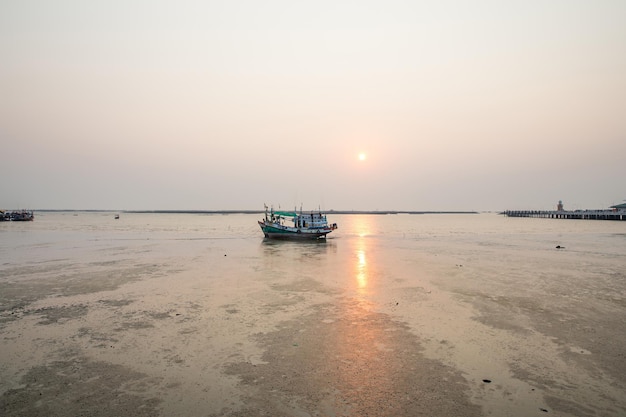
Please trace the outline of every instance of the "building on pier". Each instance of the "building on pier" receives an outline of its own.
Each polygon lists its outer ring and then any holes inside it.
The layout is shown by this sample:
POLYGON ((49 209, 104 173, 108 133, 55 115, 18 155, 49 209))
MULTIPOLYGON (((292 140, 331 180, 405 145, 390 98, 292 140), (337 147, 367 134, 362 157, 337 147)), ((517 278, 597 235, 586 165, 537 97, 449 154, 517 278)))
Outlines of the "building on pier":
POLYGON ((564 211, 564 208, 562 200, 559 200, 559 201, 557 205, 557 211, 564 211))

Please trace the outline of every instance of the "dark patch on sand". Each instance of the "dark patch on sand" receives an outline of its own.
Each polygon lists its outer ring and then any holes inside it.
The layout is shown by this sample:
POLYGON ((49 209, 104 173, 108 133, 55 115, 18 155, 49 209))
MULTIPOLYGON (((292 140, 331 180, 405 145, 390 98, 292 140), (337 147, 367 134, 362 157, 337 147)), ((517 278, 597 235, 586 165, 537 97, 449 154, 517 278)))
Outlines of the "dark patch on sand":
POLYGON ((43 320, 40 321, 36 324, 45 325, 54 324, 64 320, 74 319, 78 317, 86 315, 88 311, 88 307, 84 305, 80 304, 79 305, 61 306, 50 307, 34 310, 33 313, 36 314, 41 315, 43 320))
POLYGON ((104 306, 117 307, 123 307, 132 304, 135 300, 126 299, 120 300, 110 300, 102 299, 104 300, 99 300, 99 303, 106 305, 104 306))
MULTIPOLYGON (((488 326, 513 332, 530 335, 534 331, 549 337, 551 342, 560 345, 560 357, 574 369, 580 369, 591 375, 599 375, 603 372, 621 382, 626 372, 626 363, 623 356, 623 348, 626 344, 626 325, 621 307, 616 308, 606 301, 604 293, 599 294, 600 304, 593 300, 582 309, 577 300, 576 292, 572 295, 555 295, 547 304, 543 298, 526 296, 499 295, 457 290, 465 301, 472 303, 481 313, 476 320, 488 326), (607 309, 615 314, 607 314, 607 309)), ((514 377, 538 387, 548 392, 559 392, 577 388, 573 381, 564 380, 549 369, 537 369, 524 362, 512 360, 509 364, 514 377)), ((545 394, 545 398, 552 410, 575 416, 584 417, 595 415, 593 406, 575 403, 579 398, 564 399, 545 394)), ((626 409, 620 406, 622 399, 607 393, 598 393, 605 398, 604 407, 611 403, 617 411, 615 415, 626 415, 626 409)))
POLYGON ((158 409, 161 399, 146 396, 146 376, 119 365, 102 362, 96 362, 85 359, 52 362, 48 365, 31 368, 21 379, 21 387, 6 391, 0 398, 0 413, 3 417, 68 416, 98 416, 102 417, 131 416, 155 416, 159 414, 158 409))
POLYGON ((14 303, 11 305, 3 305, 0 300, 0 328, 2 328, 5 323, 11 322, 19 319, 23 317, 25 313, 25 308, 30 302, 18 300, 14 300, 14 303))
POLYGON ((132 330, 149 329, 154 328, 154 326, 151 322, 145 321, 136 321, 134 322, 126 322, 121 324, 121 327, 115 328, 114 331, 119 332, 124 332, 128 330, 132 330))
POLYGON ((119 339, 113 337, 109 334, 104 333, 95 331, 93 329, 85 327, 81 327, 78 331, 77 337, 79 338, 88 337, 95 348, 108 348, 118 343, 119 339))
POLYGON ((481 408, 469 402, 467 381, 457 371, 436 361, 424 358, 418 339, 405 324, 392 321, 387 315, 371 311, 367 305, 354 300, 343 300, 337 305, 320 305, 314 308, 312 313, 284 323, 274 332, 256 335, 256 340, 266 350, 262 358, 265 363, 255 365, 249 362, 238 362, 227 365, 226 374, 240 376, 245 409, 225 409, 218 415, 235 416, 264 415, 273 416, 320 415, 380 416, 481 416, 481 408))
POLYGON ((153 311, 154 312, 146 312, 147 315, 151 318, 155 320, 162 320, 171 318, 174 314, 172 311, 161 312, 157 312, 153 311))
POLYGON ((546 403, 554 410, 558 411, 564 415, 569 415, 579 417, 594 417, 600 415, 605 415, 602 410, 600 410, 596 407, 590 407, 573 401, 569 401, 563 398, 560 398, 546 394, 545 399, 546 403))
POLYGON ((26 309, 30 303, 50 297, 81 295, 104 291, 112 291, 127 283, 139 280, 148 275, 161 274, 162 272, 158 265, 136 265, 114 269, 94 271, 91 264, 69 264, 53 267, 25 267, 8 270, 0 271, 0 323, 16 320, 15 310, 26 309), (11 275, 11 271, 17 273, 17 275, 11 275), (88 276, 82 271, 89 271, 88 276))
POLYGON ((9 309, 5 310, 0 309, 0 327, 5 323, 20 319, 28 315, 39 315, 43 319, 36 324, 45 325, 58 323, 58 322, 77 318, 86 315, 88 311, 88 307, 82 304, 65 306, 57 306, 34 309, 27 309, 27 303, 22 303, 20 306, 14 305, 9 309))

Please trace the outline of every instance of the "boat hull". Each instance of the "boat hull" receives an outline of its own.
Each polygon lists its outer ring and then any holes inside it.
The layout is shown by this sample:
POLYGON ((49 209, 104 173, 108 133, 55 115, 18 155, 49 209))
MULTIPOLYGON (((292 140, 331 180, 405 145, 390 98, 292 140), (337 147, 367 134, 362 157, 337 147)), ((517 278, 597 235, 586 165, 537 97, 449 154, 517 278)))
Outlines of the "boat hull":
POLYGON ((281 239, 300 239, 305 240, 318 239, 322 239, 326 237, 326 235, 332 231, 330 228, 311 229, 305 228, 299 228, 301 229, 285 226, 280 226, 260 221, 258 223, 266 238, 281 239))
POLYGON ((2 213, 3 220, 6 221, 8 220, 13 221, 33 221, 34 219, 34 214, 32 211, 28 211, 22 210, 24 211, 16 211, 9 213, 2 213))

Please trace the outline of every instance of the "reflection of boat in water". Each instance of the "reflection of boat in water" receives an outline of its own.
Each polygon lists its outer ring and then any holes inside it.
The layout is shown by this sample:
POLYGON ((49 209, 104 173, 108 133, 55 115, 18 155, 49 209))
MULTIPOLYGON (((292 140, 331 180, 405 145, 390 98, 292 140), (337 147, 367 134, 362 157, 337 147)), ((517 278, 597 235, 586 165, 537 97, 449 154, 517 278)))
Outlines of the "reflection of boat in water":
POLYGON ((265 210, 265 218, 258 222, 266 238, 308 239, 318 239, 323 238, 338 227, 336 223, 329 225, 325 214, 320 211, 304 213, 301 209, 299 213, 296 211, 274 211, 272 207, 269 211, 266 205, 265 210), (286 221, 290 221, 293 225, 287 225, 286 221))

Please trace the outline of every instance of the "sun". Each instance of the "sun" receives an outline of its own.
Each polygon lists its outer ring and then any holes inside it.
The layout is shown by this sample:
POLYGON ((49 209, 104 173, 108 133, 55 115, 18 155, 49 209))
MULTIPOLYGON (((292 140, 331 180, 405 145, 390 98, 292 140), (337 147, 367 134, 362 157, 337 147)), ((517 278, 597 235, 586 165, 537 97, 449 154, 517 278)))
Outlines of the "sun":
POLYGON ((365 153, 361 153, 358 155, 358 159, 361 161, 365 161, 366 159, 366 155, 365 153))

